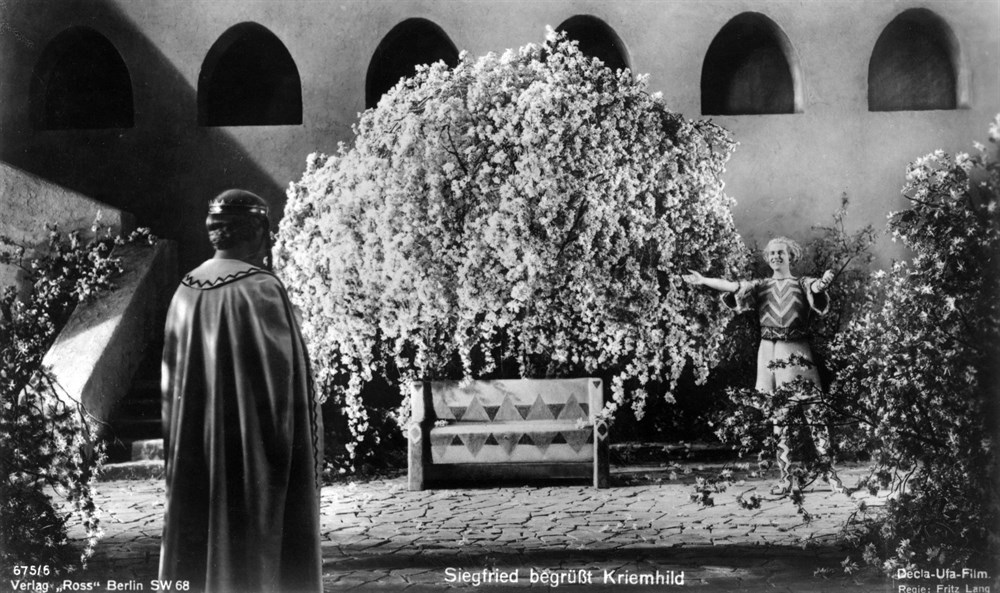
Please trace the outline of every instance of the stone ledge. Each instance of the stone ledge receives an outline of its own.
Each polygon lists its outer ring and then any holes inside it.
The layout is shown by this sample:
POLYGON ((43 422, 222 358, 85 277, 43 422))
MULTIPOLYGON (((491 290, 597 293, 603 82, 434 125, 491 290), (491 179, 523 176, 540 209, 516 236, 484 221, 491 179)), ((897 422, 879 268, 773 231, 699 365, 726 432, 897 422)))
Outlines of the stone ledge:
POLYGON ((164 460, 140 460, 136 461, 110 464, 105 465, 98 477, 98 481, 105 482, 123 480, 132 480, 163 479, 165 476, 164 460))
POLYGON ((151 439, 149 440, 139 440, 131 442, 131 460, 138 461, 164 460, 163 439, 151 439))
MULTIPOLYGON (((96 219, 100 216, 100 224, 115 234, 126 234, 134 229, 134 220, 131 214, 91 199, 6 163, 0 161, 0 211, 4 212, 0 220, 0 235, 26 248, 25 258, 30 258, 47 251, 49 231, 46 225, 56 225, 61 232, 80 231, 82 239, 90 239, 93 235, 91 229, 96 219)), ((28 285, 23 275, 16 267, 0 264, 0 285, 15 285, 20 290, 26 290, 28 285)))
POLYGON ((116 247, 114 256, 121 258, 125 274, 115 280, 116 288, 78 306, 41 363, 50 369, 63 395, 73 401, 82 402, 99 427, 108 421, 112 409, 128 392, 135 372, 150 342, 158 338, 162 332, 164 313, 177 282, 176 243, 161 239, 154 247, 130 245, 116 247))

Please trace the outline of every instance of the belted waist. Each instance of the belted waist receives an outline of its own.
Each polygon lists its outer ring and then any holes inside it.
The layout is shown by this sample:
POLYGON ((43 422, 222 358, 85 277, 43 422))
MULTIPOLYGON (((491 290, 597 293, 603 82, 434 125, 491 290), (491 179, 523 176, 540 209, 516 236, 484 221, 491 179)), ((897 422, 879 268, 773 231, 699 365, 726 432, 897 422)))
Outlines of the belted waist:
POLYGON ((800 328, 785 327, 761 326, 761 339, 776 341, 791 341, 808 339, 812 336, 808 330, 800 328))

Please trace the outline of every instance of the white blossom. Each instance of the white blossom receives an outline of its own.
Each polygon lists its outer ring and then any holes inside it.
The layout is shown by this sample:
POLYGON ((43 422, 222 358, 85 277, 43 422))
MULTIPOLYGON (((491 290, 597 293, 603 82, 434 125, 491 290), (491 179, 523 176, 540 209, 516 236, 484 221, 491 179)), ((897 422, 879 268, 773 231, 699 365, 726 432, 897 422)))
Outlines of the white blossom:
POLYGON ((715 361, 728 315, 714 296, 670 279, 661 286, 658 272, 694 269, 731 277, 743 252, 720 177, 734 145, 725 131, 710 123, 684 120, 646 92, 646 78, 616 73, 582 56, 577 48, 550 29, 545 48, 536 45, 474 59, 463 53, 453 70, 437 63, 396 86, 357 122, 355 143, 330 156, 310 155, 302 179, 291 186, 275 247, 276 267, 306 321, 303 330, 321 389, 343 402, 356 439, 369 428, 369 415, 358 399, 362 386, 375 375, 408 379, 441 378, 460 361, 459 378, 473 378, 494 372, 501 347, 522 376, 612 374, 610 401, 643 407, 646 392, 636 387, 655 380, 673 386, 689 360, 702 379, 715 361))

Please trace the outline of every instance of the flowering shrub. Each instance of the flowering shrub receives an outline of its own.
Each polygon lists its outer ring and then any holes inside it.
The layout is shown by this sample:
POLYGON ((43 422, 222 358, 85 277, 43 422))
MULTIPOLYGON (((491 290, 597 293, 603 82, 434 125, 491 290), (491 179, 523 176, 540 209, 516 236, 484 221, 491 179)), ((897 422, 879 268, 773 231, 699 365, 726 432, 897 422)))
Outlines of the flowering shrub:
POLYGON ((345 408, 355 445, 371 428, 360 390, 376 376, 400 383, 429 378, 601 375, 609 378, 613 400, 606 413, 628 402, 641 410, 650 381, 662 381, 669 393, 689 360, 701 379, 715 360, 727 315, 712 296, 683 286, 678 275, 688 267, 729 276, 742 251, 720 177, 733 145, 726 132, 712 123, 687 121, 645 91, 645 78, 611 70, 581 54, 574 44, 551 32, 546 43, 473 59, 464 53, 453 70, 438 62, 399 84, 357 123, 355 144, 332 155, 311 155, 301 181, 292 185, 275 245, 276 265, 302 315, 319 387, 345 408))
MULTIPOLYGON (((727 413, 721 416, 717 431, 720 438, 737 446, 740 455, 755 454, 758 470, 767 470, 774 465, 779 440, 772 430, 775 422, 788 427, 788 438, 793 464, 790 472, 799 488, 791 492, 789 499, 805 519, 811 516, 805 508, 805 499, 802 490, 826 476, 835 460, 828 455, 819 455, 815 448, 816 438, 829 428, 834 438, 841 437, 841 442, 835 453, 857 452, 844 446, 844 438, 852 433, 844 428, 853 425, 836 412, 843 409, 826 393, 807 380, 797 378, 792 381, 777 387, 773 393, 764 394, 752 388, 734 387, 727 390, 728 404, 727 413)), ((794 355, 788 359, 774 361, 768 365, 774 369, 792 366, 801 368, 811 366, 809 361, 794 355)))
MULTIPOLYGON (((993 506, 996 448, 997 357, 1000 352, 1000 272, 997 267, 1000 250, 1000 167, 981 144, 977 154, 948 155, 940 150, 916 160, 908 167, 904 195, 912 202, 909 209, 891 214, 888 229, 914 253, 912 261, 896 263, 888 273, 876 273, 861 312, 831 346, 831 355, 838 372, 832 392, 842 395, 844 417, 854 419, 864 438, 871 442, 874 467, 870 485, 893 490, 884 514, 870 518, 857 537, 866 547, 865 559, 889 572, 911 567, 983 565, 998 557, 995 545, 998 516, 993 506)), ((1000 115, 989 130, 991 143, 1000 142, 1000 115)))
MULTIPOLYGON (((727 403, 716 412, 714 423, 716 435, 722 440, 737 446, 742 455, 756 454, 765 468, 774 457, 776 442, 771 426, 773 416, 788 408, 793 433, 801 433, 807 428, 803 414, 804 406, 810 405, 813 421, 834 428, 834 438, 841 442, 841 453, 856 453, 867 445, 867 441, 860 442, 851 430, 837 430, 853 421, 832 414, 832 409, 843 409, 839 394, 819 391, 809 382, 794 382, 776 390, 773 395, 763 396, 755 390, 757 351, 760 340, 760 330, 756 311, 749 311, 734 317, 726 330, 729 337, 721 350, 720 363, 713 371, 704 389, 708 398, 718 398, 722 393, 727 403)), ((830 364, 830 346, 842 329, 855 317, 868 289, 870 269, 874 256, 871 250, 878 235, 870 224, 851 233, 845 223, 850 204, 844 195, 830 225, 813 226, 818 234, 805 244, 802 259, 793 266, 796 275, 820 277, 827 268, 834 271, 835 279, 829 288, 830 304, 828 313, 812 321, 811 349, 824 386, 831 384, 836 370, 830 364)), ((805 466, 797 468, 800 483, 809 483, 823 470, 812 456, 811 444, 793 452, 792 459, 805 459, 805 466)), ((755 255, 747 264, 742 277, 761 277, 770 275, 770 270, 759 256, 755 255)), ((810 438, 798 438, 793 434, 792 443, 812 443, 810 438)), ((761 252, 755 246, 751 251, 756 254, 761 252)), ((789 361, 775 361, 783 365, 789 361)))
MULTIPOLYGON (((0 295, 0 565, 10 569, 17 565, 46 565, 54 576, 74 568, 65 526, 69 516, 57 512, 50 497, 51 489, 67 497, 86 530, 88 538, 81 557, 84 563, 92 553, 100 532, 92 493, 93 481, 103 462, 103 453, 90 430, 85 411, 80 403, 68 401, 40 363, 54 338, 76 304, 112 286, 112 279, 122 272, 120 262, 110 255, 113 242, 107 238, 82 245, 75 233, 66 237, 52 230, 48 254, 26 264, 23 260, 24 249, 17 248, 0 255, 1 262, 21 267, 34 283, 29 294, 23 298, 10 286, 0 295)), ((143 230, 127 240, 153 240, 143 230)))
MULTIPOLYGON (((862 509, 849 534, 861 556, 844 560, 845 571, 857 571, 859 559, 892 575, 899 569, 987 567, 998 555, 996 493, 993 482, 997 473, 997 357, 1000 352, 1000 270, 996 269, 1000 250, 1000 167, 984 146, 977 145, 978 155, 948 155, 940 150, 915 161, 908 169, 904 191, 912 207, 890 215, 889 231, 914 253, 912 261, 895 263, 890 271, 849 277, 847 286, 838 279, 831 289, 847 290, 854 305, 819 331, 814 350, 823 358, 833 380, 826 394, 803 382, 793 383, 765 398, 748 388, 731 390, 733 406, 721 419, 719 437, 739 444, 744 452, 774 450, 768 420, 791 400, 814 405, 814 422, 843 428, 833 433, 838 451, 870 457, 873 468, 864 485, 874 493, 882 488, 891 491, 885 508, 874 514, 862 509)), ((866 262, 862 247, 871 240, 861 233, 852 240, 827 242, 841 254, 857 253, 855 261, 866 262)), ((801 481, 814 479, 825 468, 809 457, 797 473, 801 481)), ((1000 116, 990 129, 991 143, 1000 142, 1000 116)))

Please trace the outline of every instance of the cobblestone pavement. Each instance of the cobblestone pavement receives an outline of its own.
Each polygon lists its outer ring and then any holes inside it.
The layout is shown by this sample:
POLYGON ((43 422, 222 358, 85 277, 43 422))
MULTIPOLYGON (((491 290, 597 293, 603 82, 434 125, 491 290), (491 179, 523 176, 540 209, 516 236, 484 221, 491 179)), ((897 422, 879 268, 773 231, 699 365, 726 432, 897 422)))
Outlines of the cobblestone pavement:
MULTIPOLYGON (((891 582, 872 575, 845 577, 839 566, 846 554, 837 544, 837 535, 858 501, 832 493, 819 482, 806 492, 806 507, 813 519, 807 523, 789 502, 765 495, 760 509, 742 510, 736 500, 738 493, 754 487, 765 492, 772 482, 757 480, 735 485, 727 491, 714 494, 714 507, 691 501, 691 480, 650 479, 636 480, 620 470, 613 475, 613 488, 598 490, 582 485, 522 485, 491 488, 460 488, 408 492, 404 477, 326 486, 322 492, 322 516, 325 586, 327 591, 416 591, 443 590, 508 591, 512 589, 579 591, 655 590, 754 591, 896 591, 891 582), (631 585, 643 579, 657 579, 654 585, 631 585)), ((87 571, 73 579, 99 581, 107 591, 107 580, 148 585, 156 576, 164 499, 163 481, 150 479, 99 483, 105 535, 87 571)), ((848 470, 841 473, 851 484, 862 470, 848 470)))

